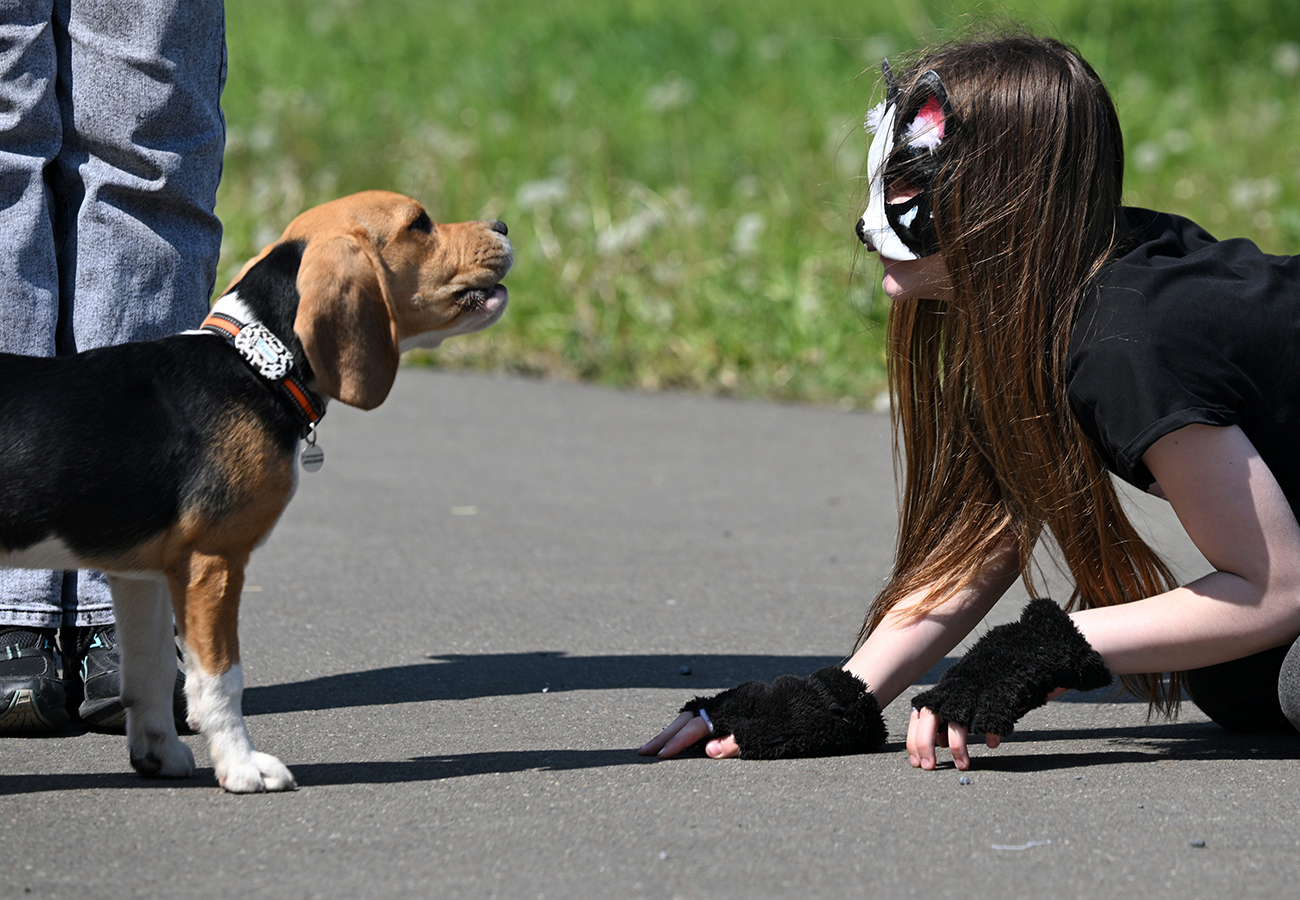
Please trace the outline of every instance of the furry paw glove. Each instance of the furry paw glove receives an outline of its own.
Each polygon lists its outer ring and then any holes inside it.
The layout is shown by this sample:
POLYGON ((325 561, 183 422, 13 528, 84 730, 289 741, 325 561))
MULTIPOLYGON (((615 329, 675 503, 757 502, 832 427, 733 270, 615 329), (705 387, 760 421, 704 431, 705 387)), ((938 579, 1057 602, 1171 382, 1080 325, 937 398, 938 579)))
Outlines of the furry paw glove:
POLYGON ((857 754, 879 749, 886 741, 886 731, 880 707, 864 683, 836 666, 821 669, 804 678, 781 676, 771 684, 749 681, 711 698, 696 697, 681 709, 702 715, 716 736, 733 735, 744 759, 769 759, 857 754))
POLYGON ((1107 686, 1112 678, 1110 671, 1063 610, 1049 599, 1035 599, 1025 608, 1019 621, 994 627, 945 672, 934 688, 913 698, 914 709, 930 708, 942 721, 963 725, 971 732, 1004 736, 1013 732, 1015 722, 1029 710, 1046 704, 1048 694, 1059 687, 1085 691, 1107 686))

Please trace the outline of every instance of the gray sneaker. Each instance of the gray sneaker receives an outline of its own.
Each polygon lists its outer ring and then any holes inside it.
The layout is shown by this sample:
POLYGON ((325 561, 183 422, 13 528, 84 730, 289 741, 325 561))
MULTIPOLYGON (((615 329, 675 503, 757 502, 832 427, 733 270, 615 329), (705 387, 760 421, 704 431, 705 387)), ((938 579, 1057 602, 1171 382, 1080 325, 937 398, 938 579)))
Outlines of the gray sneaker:
MULTIPOLYGON (((125 728, 126 712, 120 701, 121 683, 120 673, 121 657, 114 624, 79 628, 73 640, 65 642, 65 648, 70 642, 75 648, 83 695, 78 708, 78 715, 84 725, 95 730, 122 733, 125 728)), ((187 733, 184 687, 184 673, 178 668, 173 697, 173 711, 179 733, 187 733)))
POLYGON ((66 693, 60 673, 53 629, 34 629, 17 626, 0 626, 0 735, 34 735, 59 733, 69 725, 70 717, 66 709, 66 693))

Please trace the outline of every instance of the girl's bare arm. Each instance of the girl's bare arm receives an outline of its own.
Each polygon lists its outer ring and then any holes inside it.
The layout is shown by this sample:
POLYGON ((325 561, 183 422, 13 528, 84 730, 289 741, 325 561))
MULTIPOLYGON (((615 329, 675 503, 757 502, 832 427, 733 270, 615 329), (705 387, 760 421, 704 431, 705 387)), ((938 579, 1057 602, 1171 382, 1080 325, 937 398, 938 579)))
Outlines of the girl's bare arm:
MULTIPOLYGON (((1278 483, 1248 438, 1239 428, 1190 425, 1161 438, 1142 457, 1191 538, 1215 571, 1185 586, 1131 603, 1074 612, 1073 622, 1115 675, 1180 671, 1220 663, 1293 642, 1300 633, 1300 526, 1278 483)), ((929 769, 936 765, 936 746, 949 746, 958 769, 969 766, 964 727, 940 723, 929 710, 921 710, 910 722, 908 744, 911 763, 929 769)), ((998 736, 989 736, 989 746, 997 746, 998 736)))
POLYGON ((1215 571, 1185 586, 1131 604, 1080 611, 1073 616, 1077 626, 1115 674, 1178 671, 1220 663, 1294 641, 1300 633, 1300 525, 1275 478, 1241 428, 1190 425, 1161 438, 1142 457, 1191 538, 1215 571))

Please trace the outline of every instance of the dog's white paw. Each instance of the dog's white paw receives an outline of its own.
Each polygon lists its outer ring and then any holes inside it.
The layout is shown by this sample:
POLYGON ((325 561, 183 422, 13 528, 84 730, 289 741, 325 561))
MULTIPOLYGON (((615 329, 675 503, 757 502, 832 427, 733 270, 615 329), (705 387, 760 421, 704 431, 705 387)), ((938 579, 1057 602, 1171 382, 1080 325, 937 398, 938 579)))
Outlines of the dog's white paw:
POLYGON ((228 764, 218 766, 217 771, 218 782, 226 791, 234 793, 252 793, 286 791, 296 790, 297 783, 289 769, 277 758, 268 754, 254 751, 248 756, 228 764))
POLYGON ((129 740, 128 747, 131 764, 135 770, 145 777, 172 778, 188 778, 194 774, 195 764, 192 750, 174 734, 169 735, 158 732, 148 732, 129 740))

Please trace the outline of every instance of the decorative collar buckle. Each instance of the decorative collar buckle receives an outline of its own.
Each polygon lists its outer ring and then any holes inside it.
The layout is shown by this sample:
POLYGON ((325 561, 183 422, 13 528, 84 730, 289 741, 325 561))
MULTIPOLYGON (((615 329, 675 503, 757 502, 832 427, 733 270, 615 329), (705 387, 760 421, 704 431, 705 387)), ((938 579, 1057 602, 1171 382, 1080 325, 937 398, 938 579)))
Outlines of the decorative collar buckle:
POLYGON ((265 378, 275 381, 282 379, 288 375, 293 365, 293 358, 288 349, 272 331, 263 324, 254 322, 245 325, 233 339, 233 345, 255 370, 265 378))
POLYGON ((218 300, 201 326, 201 330, 218 334, 225 338, 252 369, 270 383, 304 426, 304 437, 324 415, 325 402, 309 389, 296 371, 293 355, 284 342, 266 326, 252 317, 233 293, 224 296, 218 300))

